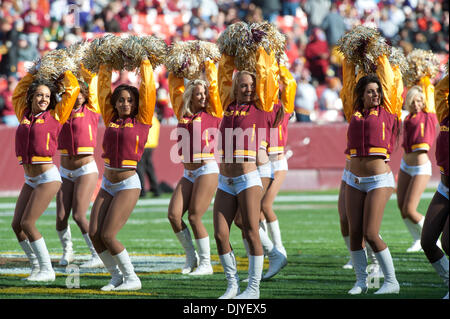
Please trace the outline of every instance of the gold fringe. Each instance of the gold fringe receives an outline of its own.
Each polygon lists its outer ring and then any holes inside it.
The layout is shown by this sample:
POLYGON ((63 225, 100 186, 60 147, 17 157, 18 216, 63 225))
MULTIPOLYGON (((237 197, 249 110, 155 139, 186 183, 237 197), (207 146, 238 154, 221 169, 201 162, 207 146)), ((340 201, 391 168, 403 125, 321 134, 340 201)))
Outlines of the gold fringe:
POLYGON ((221 55, 218 48, 215 43, 199 40, 193 40, 189 41, 178 41, 169 46, 167 57, 165 60, 165 65, 169 72, 173 73, 178 77, 183 77, 190 80, 199 78, 204 70, 203 62, 208 59, 210 59, 216 62, 219 60, 221 55))
POLYGON ((410 87, 417 84, 421 78, 427 76, 431 78, 435 77, 439 71, 439 67, 440 63, 436 55, 430 50, 415 49, 409 53, 407 57, 407 61, 409 65, 409 69, 405 79, 406 86, 410 87))
POLYGON ((239 70, 246 70, 254 73, 256 69, 256 51, 260 45, 268 52, 273 50, 278 61, 280 61, 285 51, 286 39, 284 35, 272 24, 265 21, 265 22, 248 24, 244 22, 237 22, 227 27, 219 36, 217 43, 220 52, 235 57, 234 61, 235 67, 239 70))
POLYGON ((374 73, 376 68, 376 61, 378 57, 384 54, 389 57, 391 51, 389 46, 384 39, 376 29, 363 26, 357 26, 345 34, 337 43, 337 50, 343 54, 348 60, 363 69, 365 73, 374 73))
POLYGON ((404 79, 407 75, 409 71, 409 65, 407 60, 403 52, 403 50, 395 47, 391 47, 391 53, 388 58, 389 61, 391 65, 395 65, 398 66, 401 73, 404 79))

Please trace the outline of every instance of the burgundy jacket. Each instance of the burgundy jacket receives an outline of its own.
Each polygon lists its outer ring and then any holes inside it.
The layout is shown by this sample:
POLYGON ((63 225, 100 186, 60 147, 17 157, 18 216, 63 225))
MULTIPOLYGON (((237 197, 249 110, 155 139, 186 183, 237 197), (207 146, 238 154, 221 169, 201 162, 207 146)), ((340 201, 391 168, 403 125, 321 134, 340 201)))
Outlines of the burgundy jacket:
POLYGON ((389 155, 392 153, 396 138, 395 133, 398 123, 397 116, 386 111, 382 106, 378 106, 369 110, 365 110, 362 112, 356 111, 353 115, 350 121, 347 134, 347 148, 351 157, 366 156, 383 156, 387 159, 389 159, 389 155))
POLYGON ((69 119, 63 126, 59 135, 58 142, 58 148, 63 156, 65 155, 94 154, 94 148, 96 147, 97 137, 97 130, 99 118, 99 114, 91 110, 89 106, 85 104, 77 110, 73 110, 69 119))
POLYGON ((214 159, 214 153, 217 140, 217 134, 220 123, 222 119, 212 115, 205 111, 201 111, 191 116, 183 116, 179 121, 177 126, 178 134, 178 142, 179 148, 178 153, 186 164, 204 160, 214 159))
POLYGON ((439 166, 441 174, 449 176, 449 119, 448 114, 440 124, 440 132, 437 139, 436 144, 436 150, 435 152, 437 164, 439 166))
POLYGON ((405 118, 403 128, 403 142, 402 146, 406 153, 417 151, 429 151, 435 140, 436 134, 437 117, 434 113, 420 112, 416 114, 410 114, 405 118))

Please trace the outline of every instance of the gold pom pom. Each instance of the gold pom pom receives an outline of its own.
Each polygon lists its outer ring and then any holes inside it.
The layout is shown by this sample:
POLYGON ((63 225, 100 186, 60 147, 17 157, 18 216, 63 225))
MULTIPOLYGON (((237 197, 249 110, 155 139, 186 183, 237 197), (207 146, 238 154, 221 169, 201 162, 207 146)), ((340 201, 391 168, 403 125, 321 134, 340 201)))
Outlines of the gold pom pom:
POLYGON ((54 50, 47 53, 40 59, 36 61, 29 71, 33 75, 34 79, 40 79, 48 81, 53 82, 57 81, 64 72, 68 70, 74 72, 77 70, 77 66, 72 57, 68 53, 66 49, 57 49, 59 50, 54 50))
POLYGON ((146 56, 146 51, 141 43, 141 38, 137 36, 132 35, 125 38, 124 37, 120 50, 122 57, 123 65, 123 69, 130 71, 134 71, 140 67, 142 61, 146 56))
POLYGON ((407 57, 407 61, 409 65, 409 70, 405 78, 406 86, 410 87, 417 84, 421 78, 427 76, 431 78, 435 77, 438 73, 440 64, 438 58, 431 50, 415 49, 409 53, 407 57))
POLYGON ((376 29, 363 26, 357 26, 345 34, 337 43, 337 48, 344 56, 348 60, 361 68, 366 74, 375 72, 376 66, 376 61, 378 57, 384 54, 389 57, 390 53, 390 48, 384 39, 376 29))
POLYGON ((265 21, 260 23, 253 23, 250 25, 244 22, 237 22, 227 27, 219 36, 217 43, 220 52, 235 57, 234 61, 236 69, 255 72, 256 68, 256 50, 261 46, 268 52, 273 50, 278 61, 282 58, 285 50, 285 44, 286 40, 284 35, 280 33, 278 29, 274 25, 265 21))
POLYGON ((82 61, 86 68, 92 72, 97 73, 100 65, 104 64, 109 66, 116 70, 121 70, 124 66, 124 62, 122 52, 122 47, 125 39, 115 35, 109 34, 108 35, 95 39, 91 42, 88 50, 86 50, 86 53, 82 61))
POLYGON ((168 47, 164 40, 154 36, 148 36, 141 37, 140 42, 146 53, 147 57, 152 65, 153 69, 160 65, 163 64, 165 59, 168 52, 168 47))
POLYGON ((391 65, 399 66, 398 67, 404 79, 407 74, 408 74, 409 70, 409 65, 405 56, 402 49, 397 48, 395 47, 391 47, 391 52, 388 58, 389 61, 391 65))
POLYGON ((200 77, 204 69, 203 62, 208 59, 215 61, 219 60, 221 55, 218 48, 214 43, 198 40, 193 40, 189 41, 178 41, 174 43, 169 47, 167 56, 165 60, 165 64, 169 72, 173 73, 178 77, 183 77, 192 80, 200 77))

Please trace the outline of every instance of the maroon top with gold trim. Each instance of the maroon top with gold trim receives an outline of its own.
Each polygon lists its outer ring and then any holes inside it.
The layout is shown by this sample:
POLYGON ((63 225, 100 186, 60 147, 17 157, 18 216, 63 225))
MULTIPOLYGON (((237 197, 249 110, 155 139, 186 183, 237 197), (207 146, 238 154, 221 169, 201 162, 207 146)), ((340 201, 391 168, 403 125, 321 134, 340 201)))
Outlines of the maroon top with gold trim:
POLYGON ((409 153, 417 151, 429 151, 434 142, 436 137, 436 133, 437 119, 435 113, 429 113, 421 111, 415 114, 410 114, 404 119, 403 130, 403 141, 402 146, 406 152, 404 153, 409 153))
POLYGON ((92 74, 83 66, 81 67, 83 78, 88 84, 88 96, 85 104, 72 111, 69 118, 63 126, 58 138, 58 148, 62 156, 70 156, 86 154, 94 154, 94 150, 97 142, 97 129, 100 116, 100 112, 97 95, 98 85, 98 78, 96 74, 92 74))
POLYGON ((99 70, 98 81, 99 92, 98 97, 100 109, 106 128, 103 140, 103 151, 102 158, 104 159, 105 167, 112 168, 129 168, 136 169, 138 163, 142 156, 150 127, 151 127, 156 98, 156 93, 152 66, 148 60, 143 60, 140 67, 141 83, 139 91, 139 101, 138 112, 136 116, 123 119, 119 117, 113 106, 110 104, 111 88, 111 76, 112 70, 104 65, 101 65, 99 70))
POLYGON ((97 130, 99 118, 99 114, 91 110, 86 104, 75 110, 73 110, 69 119, 63 126, 59 135, 58 142, 58 148, 60 151, 62 156, 88 154, 94 154, 94 150, 97 142, 97 130))
POLYGON ((401 75, 398 67, 390 65, 386 56, 382 55, 377 60, 377 65, 376 74, 380 81, 384 99, 382 105, 366 110, 362 110, 362 105, 355 106, 356 99, 355 92, 356 80, 364 74, 355 74, 355 66, 351 63, 345 60, 343 64, 343 89, 340 96, 343 100, 344 112, 349 122, 347 134, 347 148, 346 152, 352 157, 381 156, 388 160, 394 148, 396 140, 396 133, 399 127, 399 122, 403 100, 401 96, 403 89, 403 85, 401 81, 401 75))
POLYGON ((15 148, 17 157, 20 164, 39 164, 52 163, 58 145, 57 140, 62 126, 67 120, 70 115, 72 108, 80 90, 77 79, 70 71, 66 71, 64 75, 63 83, 65 91, 60 102, 56 104, 55 109, 47 110, 35 115, 32 114, 31 109, 27 106, 26 101, 27 90, 33 81, 33 76, 29 73, 19 82, 13 94, 13 103, 17 117, 20 123, 16 131, 15 148))
POLYGON ((448 101, 449 87, 449 83, 448 74, 436 85, 435 98, 436 112, 438 119, 440 122, 440 132, 437 139, 436 144, 436 149, 435 153, 437 164, 440 169, 440 173, 448 177, 449 175, 449 108, 448 101))
POLYGON ((169 74, 169 92, 172 105, 175 113, 178 119, 177 131, 178 137, 178 154, 184 163, 192 163, 215 158, 214 154, 217 141, 217 131, 223 116, 223 111, 219 96, 217 80, 217 70, 213 61, 209 60, 204 62, 205 68, 205 73, 208 84, 208 104, 205 109, 192 115, 182 114, 183 94, 185 89, 184 84, 184 79, 177 77, 172 73, 169 74))
POLYGON ((381 106, 378 106, 369 110, 365 110, 361 112, 358 111, 354 113, 350 121, 347 134, 348 142, 348 149, 351 157, 360 156, 383 156, 388 159, 393 150, 393 146, 395 142, 395 134, 394 132, 398 125, 398 122, 396 116, 388 112, 381 106))
POLYGON ((177 141, 179 146, 178 153, 179 155, 185 163, 192 163, 204 160, 214 159, 214 154, 217 141, 217 131, 222 119, 212 115, 205 111, 201 111, 191 116, 183 116, 183 118, 179 120, 177 127, 178 133, 178 139, 177 141))
POLYGON ((238 105, 231 91, 232 85, 232 78, 234 70, 234 58, 225 54, 222 55, 219 65, 218 79, 219 83, 219 89, 222 105, 226 106, 220 128, 222 143, 219 148, 219 152, 222 160, 229 163, 239 159, 246 161, 255 161, 258 149, 262 143, 268 143, 269 128, 272 126, 274 105, 278 103, 278 99, 279 85, 278 80, 279 68, 273 51, 268 55, 263 48, 259 47, 257 53, 255 93, 256 96, 255 103, 238 105))
POLYGON ((439 166, 441 174, 446 175, 444 176, 449 176, 449 117, 447 116, 440 124, 440 133, 438 136, 436 143, 436 153, 435 151, 437 165, 439 166))
POLYGON ((242 104, 232 103, 224 113, 224 116, 220 126, 221 140, 221 145, 219 145, 219 153, 222 160, 228 163, 240 158, 252 161, 256 161, 257 150, 263 144, 267 145, 269 138, 269 130, 273 122, 273 112, 267 112, 258 108, 253 104, 242 104))

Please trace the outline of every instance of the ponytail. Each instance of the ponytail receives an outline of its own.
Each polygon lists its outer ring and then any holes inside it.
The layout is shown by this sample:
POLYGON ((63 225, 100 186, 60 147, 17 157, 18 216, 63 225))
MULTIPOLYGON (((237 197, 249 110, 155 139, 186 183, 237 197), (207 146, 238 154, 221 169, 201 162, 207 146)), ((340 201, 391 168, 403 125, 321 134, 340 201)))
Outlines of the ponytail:
POLYGON ((273 127, 276 127, 283 121, 285 113, 284 108, 282 105, 278 105, 280 106, 277 111, 276 114, 275 119, 273 125, 273 127))

